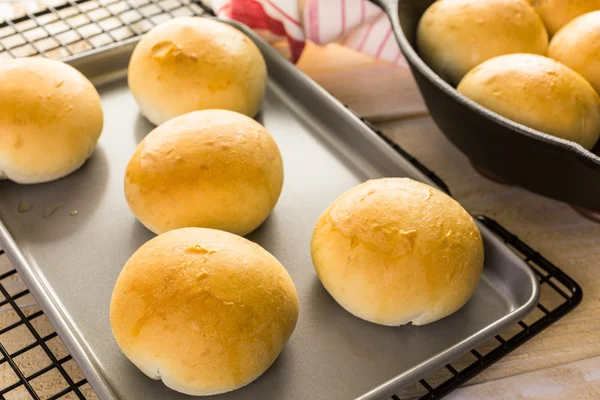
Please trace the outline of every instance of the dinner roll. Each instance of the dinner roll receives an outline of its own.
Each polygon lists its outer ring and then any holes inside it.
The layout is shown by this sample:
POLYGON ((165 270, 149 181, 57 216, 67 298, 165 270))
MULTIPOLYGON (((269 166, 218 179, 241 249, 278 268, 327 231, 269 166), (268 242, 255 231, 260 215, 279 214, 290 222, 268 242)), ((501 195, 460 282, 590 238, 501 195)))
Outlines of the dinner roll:
POLYGON ((241 114, 223 110, 202 110, 177 117, 157 127, 140 143, 127 166, 125 180, 125 196, 132 211, 147 228, 156 233, 184 227, 201 227, 219 229, 242 235, 251 232, 265 220, 277 202, 283 185, 283 166, 280 152, 273 138, 258 122, 241 114))
POLYGON ((427 9, 420 20, 417 30, 417 48, 420 55, 427 65, 442 78, 455 86, 467 72, 480 63, 495 56, 512 53, 528 53, 545 54, 548 42, 548 36, 541 20, 526 0, 438 0, 427 9))
POLYGON ((128 70, 128 83, 142 114, 153 123, 158 125, 172 118, 192 111, 206 109, 225 109, 253 116, 259 111, 266 90, 266 64, 254 42, 240 31, 225 23, 210 19, 198 17, 179 17, 160 24, 152 29, 142 38, 133 51, 128 70))
POLYGON ((395 326, 407 324, 422 325, 444 318, 461 308, 473 294, 478 284, 482 270, 484 256, 482 238, 471 216, 452 198, 428 185, 405 178, 386 178, 368 181, 345 192, 328 207, 318 220, 312 236, 311 250, 314 267, 324 287, 340 305, 355 316, 377 324, 395 326))
POLYGON ((486 108, 514 121, 545 133, 576 142, 589 150, 593 147, 600 135, 600 99, 590 84, 581 76, 569 68, 551 59, 542 56, 527 54, 514 54, 494 58, 483 63, 468 73, 458 86, 458 91, 486 108))
POLYGON ((166 233, 154 238, 139 248, 130 258, 119 275, 113 291, 110 307, 110 322, 115 340, 123 352, 143 373, 154 379, 161 379, 165 385, 177 391, 191 395, 214 395, 238 389, 255 380, 271 366, 294 330, 298 316, 298 299, 294 283, 285 269, 272 255, 258 245, 238 236, 222 231, 198 228, 186 228, 166 233))
POLYGON ((93 152, 103 127, 103 113, 99 94, 89 80, 74 68, 61 62, 42 58, 21 58, 0 61, 0 179, 7 178, 22 184, 31 184, 51 181, 65 176, 78 169, 93 152))
POLYGON ((562 63, 576 71, 589 81, 597 92, 600 93, 600 11, 596 11, 578 17, 562 28, 553 38, 550 43, 548 51, 548 56, 562 63))
POLYGON ((600 10, 600 0, 529 0, 542 19, 548 31, 551 36, 557 32, 565 25, 573 19, 582 14, 597 10, 600 10))

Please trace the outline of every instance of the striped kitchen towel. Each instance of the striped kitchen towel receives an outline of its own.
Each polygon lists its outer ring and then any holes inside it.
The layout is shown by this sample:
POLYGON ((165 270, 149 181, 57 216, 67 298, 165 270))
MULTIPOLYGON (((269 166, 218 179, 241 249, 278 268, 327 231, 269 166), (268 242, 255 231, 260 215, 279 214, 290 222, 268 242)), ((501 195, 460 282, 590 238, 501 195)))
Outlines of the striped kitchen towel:
POLYGON ((400 65, 407 65, 393 36, 391 24, 381 9, 366 0, 212 0, 212 7, 218 15, 240 21, 256 31, 272 43, 284 43, 289 57, 294 63, 299 58, 306 40, 322 45, 333 42, 339 43, 371 56, 400 65))

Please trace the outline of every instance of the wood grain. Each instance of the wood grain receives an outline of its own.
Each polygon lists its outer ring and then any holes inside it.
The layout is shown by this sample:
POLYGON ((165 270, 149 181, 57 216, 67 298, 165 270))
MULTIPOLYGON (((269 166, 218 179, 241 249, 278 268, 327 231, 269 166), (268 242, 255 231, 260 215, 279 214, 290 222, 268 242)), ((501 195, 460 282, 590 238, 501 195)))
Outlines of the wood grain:
POLYGON ((507 399, 516 400, 596 400, 600 398, 600 357, 593 358, 567 364, 554 368, 549 368, 511 377, 506 379, 488 382, 480 385, 460 389, 449 395, 446 400, 503 400, 507 399))

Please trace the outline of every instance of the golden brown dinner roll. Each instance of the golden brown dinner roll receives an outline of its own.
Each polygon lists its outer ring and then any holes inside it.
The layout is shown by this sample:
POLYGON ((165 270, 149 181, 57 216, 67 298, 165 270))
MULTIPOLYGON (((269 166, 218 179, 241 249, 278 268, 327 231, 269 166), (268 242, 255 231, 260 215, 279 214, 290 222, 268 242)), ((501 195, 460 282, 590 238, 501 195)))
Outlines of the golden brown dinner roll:
POLYGON ((532 7, 524 0, 438 0, 427 9, 420 20, 417 31, 417 48, 420 55, 430 68, 448 82, 454 85, 458 83, 467 72, 480 63, 495 56, 512 53, 528 53, 545 54, 548 42, 548 36, 541 20, 532 7))
POLYGON ((192 111, 206 109, 226 109, 253 116, 259 111, 265 93, 266 83, 266 67, 262 55, 252 40, 238 30, 222 22, 201 17, 180 17, 165 22, 150 30, 136 46, 131 58, 128 71, 129 86, 143 114, 154 124, 158 125, 172 118, 192 111))
POLYGON ((319 278, 326 289, 339 304, 355 316, 378 324, 394 326, 410 323, 422 325, 444 318, 461 308, 473 294, 478 284, 482 270, 484 256, 482 238, 471 216, 452 198, 428 185, 405 178, 387 178, 368 181, 349 190, 333 202, 320 217, 314 229, 311 245, 312 259, 319 278))
POLYGON ((198 228, 184 228, 166 233, 154 238, 139 248, 126 263, 117 280, 110 305, 110 322, 115 339, 122 351, 140 370, 153 379, 162 379, 165 385, 177 391, 191 395, 212 395, 231 391, 245 386, 263 374, 275 360, 294 330, 298 316, 298 299, 294 284, 284 267, 270 254, 258 245, 238 236, 222 231, 198 228))
POLYGON ((600 99, 590 84, 576 72, 554 60, 542 56, 527 54, 514 54, 494 58, 481 64, 468 73, 458 86, 458 91, 483 106, 509 119, 545 133, 575 142, 590 150, 600 136, 600 99))
POLYGON ((600 10, 600 0, 529 0, 542 19, 550 35, 554 35, 559 29, 578 16, 596 10, 600 10))
POLYGON ((553 38, 550 43, 548 51, 548 56, 562 63, 576 71, 589 81, 597 92, 600 93, 600 11, 596 11, 578 17, 563 27, 553 38))
POLYGON ((62 177, 78 169, 93 152, 103 127, 103 114, 100 98, 96 90, 89 80, 74 68, 61 62, 42 58, 21 58, 0 61, 0 179, 7 178, 19 183, 27 184, 51 181, 62 177))
POLYGON ((283 166, 280 152, 273 138, 258 122, 241 114, 223 110, 204 110, 190 113, 173 119, 154 129, 138 146, 127 167, 125 179, 125 195, 131 210, 146 227, 156 233, 184 227, 202 227, 219 229, 242 235, 249 233, 262 223, 274 207, 279 197, 283 183, 283 166))

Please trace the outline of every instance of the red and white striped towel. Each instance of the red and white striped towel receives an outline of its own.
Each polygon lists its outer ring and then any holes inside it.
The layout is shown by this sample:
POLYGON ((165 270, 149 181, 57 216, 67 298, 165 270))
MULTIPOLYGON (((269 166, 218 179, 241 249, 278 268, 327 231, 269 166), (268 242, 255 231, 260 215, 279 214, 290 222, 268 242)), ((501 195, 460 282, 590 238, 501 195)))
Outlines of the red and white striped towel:
POLYGON ((297 61, 304 47, 305 40, 309 40, 321 45, 333 42, 339 43, 371 56, 400 65, 407 65, 393 36, 391 24, 381 9, 366 0, 212 0, 212 6, 218 15, 240 21, 258 32, 269 41, 274 42, 286 41, 291 61, 297 61))

